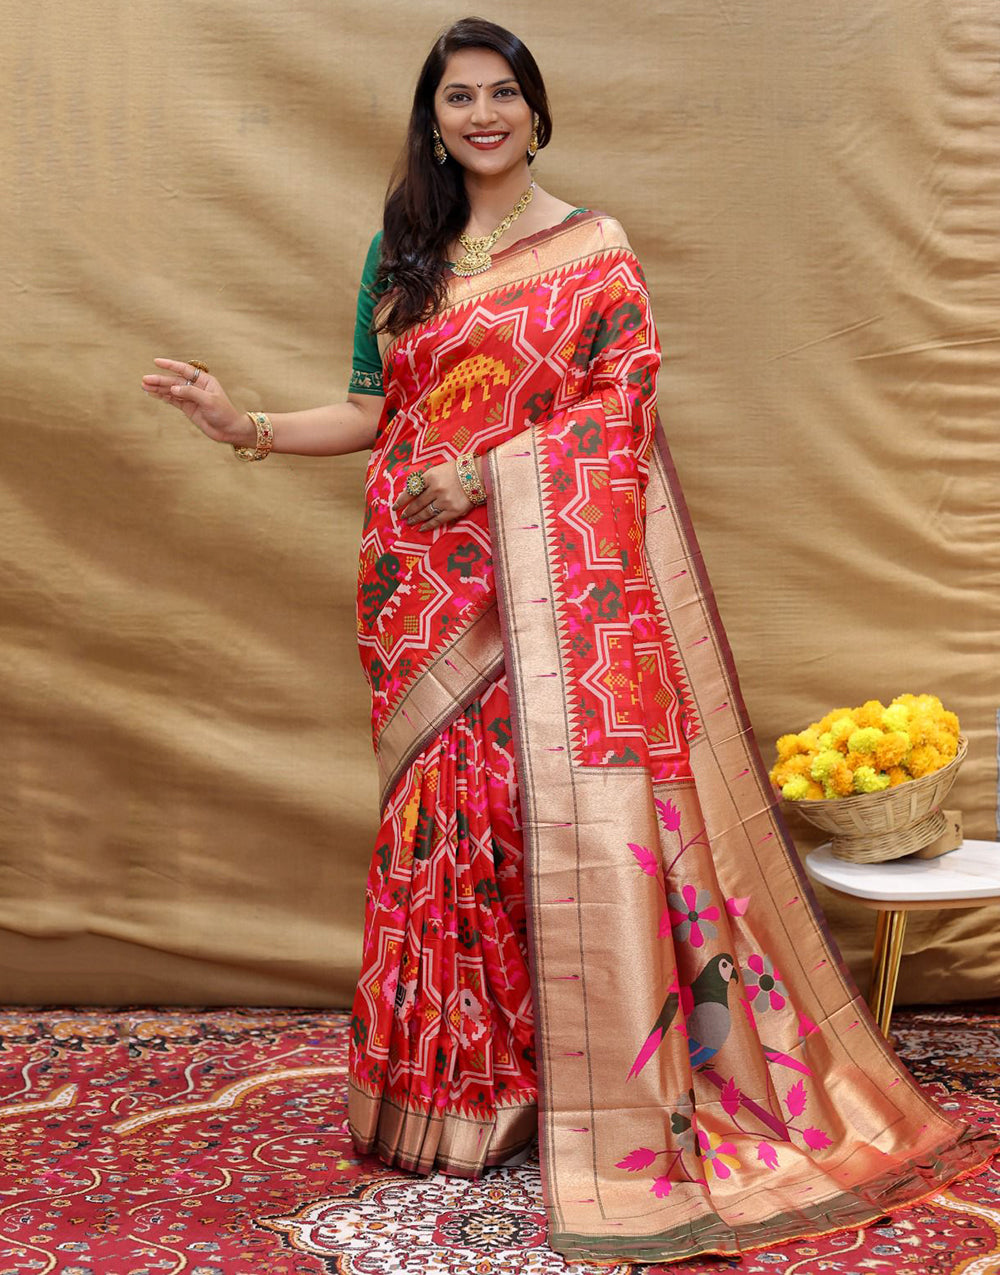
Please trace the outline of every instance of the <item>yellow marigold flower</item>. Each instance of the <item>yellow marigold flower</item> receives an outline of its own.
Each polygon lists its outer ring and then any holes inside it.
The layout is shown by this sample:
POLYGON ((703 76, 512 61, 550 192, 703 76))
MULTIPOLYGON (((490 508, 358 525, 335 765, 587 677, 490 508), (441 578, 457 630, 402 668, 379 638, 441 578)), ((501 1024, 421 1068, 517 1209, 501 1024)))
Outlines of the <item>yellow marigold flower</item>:
POLYGON ((819 732, 811 726, 798 734, 799 741, 801 750, 805 752, 816 752, 818 749, 818 742, 819 732))
POLYGON ((943 705, 938 697, 926 693, 919 695, 905 693, 895 698, 892 704, 903 703, 913 710, 923 712, 943 711, 943 705))
POLYGON ((835 746, 845 746, 847 740, 856 728, 856 724, 849 713, 836 717, 829 728, 835 742, 835 746))
POLYGON ((853 732, 848 739, 848 746, 851 752, 857 752, 871 754, 884 737, 880 728, 873 726, 866 726, 853 732))
POLYGON ((900 766, 893 766, 888 771, 889 787, 894 787, 906 782, 910 782, 912 778, 907 771, 900 766))
POLYGON ((869 700, 858 709, 854 710, 853 717, 859 727, 874 727, 881 728, 882 719, 886 707, 878 700, 869 700))
POLYGON ((783 761, 793 756, 802 752, 799 736, 796 734, 785 734, 778 738, 776 744, 776 748, 779 761, 783 761))
POLYGON ((822 733, 819 737, 818 743, 820 750, 827 751, 835 748, 836 744, 832 732, 828 730, 822 733))
POLYGON ((957 756, 959 744, 957 739, 949 733, 941 731, 935 741, 935 745, 946 763, 951 761, 957 756))
POLYGON ((845 763, 853 773, 860 766, 872 765, 872 755, 869 753, 856 752, 848 751, 845 758, 845 763))
POLYGON ((807 797, 811 786, 809 780, 803 775, 793 777, 781 787, 782 796, 788 800, 797 801, 807 797))
POLYGON ((911 715, 910 722, 907 731, 913 745, 921 745, 929 743, 937 728, 934 719, 925 712, 917 711, 911 715))
POLYGON ((872 766, 862 766, 855 771, 853 777, 855 790, 859 793, 870 793, 880 791, 890 786, 890 780, 888 775, 877 773, 872 766))
POLYGON ((818 754, 812 761, 810 772, 811 777, 818 781, 825 782, 836 768, 843 764, 843 757, 837 750, 826 750, 818 754))
POLYGON ((825 795, 822 784, 811 781, 808 786, 808 790, 806 794, 806 799, 815 800, 823 799, 825 795))
POLYGON ((885 711, 882 716, 882 726, 885 731, 907 731, 910 718, 910 713, 908 707, 895 701, 885 711))
POLYGON ((770 772, 770 779, 777 787, 782 788, 789 781, 797 776, 808 776, 810 771, 812 758, 804 754, 798 754, 783 761, 777 762, 770 772))
POLYGON ((894 731, 885 735, 877 742, 875 750, 875 764, 877 769, 881 771, 888 771, 890 767, 899 765, 911 748, 911 740, 909 734, 904 731, 894 731))
POLYGON ((829 786, 833 791, 833 795, 840 797, 852 795, 855 791, 854 780, 854 773, 842 762, 839 766, 832 770, 824 787, 829 786))
POLYGON ((908 760, 907 767, 915 779, 940 769, 944 761, 937 749, 928 744, 921 744, 912 749, 908 760))
POLYGON ((960 731, 959 719, 955 713, 947 710, 943 710, 940 717, 942 726, 957 737, 960 731))

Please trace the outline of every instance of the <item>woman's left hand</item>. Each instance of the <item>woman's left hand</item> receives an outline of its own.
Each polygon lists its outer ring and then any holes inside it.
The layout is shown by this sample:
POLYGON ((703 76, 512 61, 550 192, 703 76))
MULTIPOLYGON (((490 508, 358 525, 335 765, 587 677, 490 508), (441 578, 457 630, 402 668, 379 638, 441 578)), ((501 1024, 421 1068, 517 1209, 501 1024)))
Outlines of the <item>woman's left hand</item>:
MULTIPOLYGON (((426 483, 424 490, 417 496, 412 496, 404 489, 393 503, 393 509, 411 526, 423 531, 432 530, 454 521, 470 510, 473 506, 462 486, 454 459, 422 471, 426 483)), ((480 471, 480 463, 476 457, 476 469, 480 471)))

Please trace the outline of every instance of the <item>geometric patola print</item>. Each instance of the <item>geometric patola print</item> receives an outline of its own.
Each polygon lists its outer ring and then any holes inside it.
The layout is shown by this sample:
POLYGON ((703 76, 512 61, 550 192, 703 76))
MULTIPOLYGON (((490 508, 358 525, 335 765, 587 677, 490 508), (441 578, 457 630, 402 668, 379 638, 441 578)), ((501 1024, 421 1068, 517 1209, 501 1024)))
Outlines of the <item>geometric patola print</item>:
POLYGON ((586 345, 567 344, 559 354, 570 363, 585 358, 592 371, 591 396, 580 401, 545 433, 541 459, 547 548, 559 594, 556 603, 565 670, 574 761, 581 766, 619 765, 647 767, 655 781, 690 778, 689 743, 701 729, 674 641, 648 573, 645 546, 647 456, 655 424, 654 376, 659 354, 642 319, 641 276, 622 261, 609 289, 605 284, 604 311, 585 308, 592 303, 585 288, 575 294, 573 314, 584 334, 586 345), (638 387, 637 404, 632 410, 615 384, 627 377, 638 387), (601 351, 611 344, 614 358, 601 365, 601 351))
POLYGON ((543 368, 549 336, 539 351, 526 333, 531 309, 522 290, 504 295, 502 307, 456 306, 404 337, 395 345, 386 370, 386 402, 366 477, 367 509, 360 554, 358 588, 358 635, 363 664, 372 689, 374 740, 402 697, 431 660, 491 605, 495 597, 491 548, 485 507, 477 507, 455 522, 428 533, 406 525, 391 508, 410 472, 456 459, 475 439, 474 450, 480 454, 523 428, 541 381, 556 378, 556 370, 543 368), (489 355, 480 350, 488 336, 489 355))
POLYGON ((655 780, 688 777, 687 743, 699 730, 681 663, 648 575, 644 547, 646 459, 655 426, 655 372, 660 356, 641 317, 646 289, 637 262, 625 251, 576 263, 449 308, 399 338, 388 352, 384 369, 386 400, 366 477, 366 510, 358 577, 358 638, 363 666, 371 688, 374 741, 409 688, 433 660, 496 600, 486 506, 428 533, 407 526, 391 508, 410 472, 443 463, 470 449, 480 455, 532 426, 541 437, 546 545, 560 585, 556 602, 568 683, 574 759, 581 765, 611 764, 648 766, 655 780), (618 386, 629 378, 639 393, 624 396, 618 386))
POLYGON ((363 959, 352 1014, 352 1075, 365 1092, 418 1111, 427 1110, 434 1094, 447 1095, 447 1113, 477 1119, 498 1105, 518 1106, 536 1099, 531 988, 526 959, 523 842, 515 812, 518 806, 506 679, 503 675, 423 749, 390 793, 383 812, 367 883, 363 959))

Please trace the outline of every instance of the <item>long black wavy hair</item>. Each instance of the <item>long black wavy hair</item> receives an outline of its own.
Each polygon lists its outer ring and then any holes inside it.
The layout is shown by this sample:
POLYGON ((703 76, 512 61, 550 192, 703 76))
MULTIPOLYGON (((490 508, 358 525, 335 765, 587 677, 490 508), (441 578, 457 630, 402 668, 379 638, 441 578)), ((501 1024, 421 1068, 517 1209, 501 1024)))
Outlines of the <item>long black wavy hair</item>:
POLYGON ((374 323, 393 336, 431 316, 445 300, 446 248, 466 226, 470 212, 461 166, 452 159, 440 166, 433 156, 434 98, 448 60, 458 49, 483 48, 495 51, 507 60, 529 107, 538 115, 538 148, 543 148, 551 138, 551 116, 544 84, 535 59, 525 45, 508 30, 481 18, 465 18, 453 24, 438 38, 424 62, 416 86, 405 146, 389 187, 384 212, 381 257, 375 287, 377 295, 389 291, 388 304, 381 307, 374 323))

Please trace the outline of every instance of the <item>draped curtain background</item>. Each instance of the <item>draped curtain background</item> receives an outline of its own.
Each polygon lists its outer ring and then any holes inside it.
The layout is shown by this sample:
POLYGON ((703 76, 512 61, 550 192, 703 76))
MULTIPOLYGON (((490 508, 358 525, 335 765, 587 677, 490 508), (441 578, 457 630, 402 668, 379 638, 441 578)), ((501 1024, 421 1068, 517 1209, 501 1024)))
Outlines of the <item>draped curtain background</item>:
MULTIPOLYGON (((312 0, 5 1, 0 86, 4 200, 0 206, 0 496, 2 795, 0 806, 0 993, 7 1002, 347 1004, 358 965, 364 880, 378 813, 366 691, 354 647, 354 585, 364 459, 275 457, 249 467, 138 389, 154 355, 204 359, 241 407, 290 411, 344 396, 358 276, 402 136, 418 65, 440 28, 463 13, 436 0, 365 7, 312 0)), ((534 170, 547 189, 621 219, 647 271, 665 355, 660 404, 767 761, 775 736, 842 704, 930 689, 959 712, 971 749, 953 796, 973 837, 996 836, 997 635, 1000 630, 1000 14, 992 0, 846 0, 825 8, 756 0, 630 0, 616 7, 518 2, 477 7, 527 40, 548 79, 556 134, 534 170)), ((898 998, 902 1001, 993 995, 1000 984, 1000 909, 912 915, 898 998)), ((873 919, 819 891, 856 976, 867 980, 873 919)))

